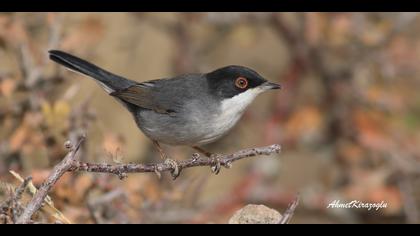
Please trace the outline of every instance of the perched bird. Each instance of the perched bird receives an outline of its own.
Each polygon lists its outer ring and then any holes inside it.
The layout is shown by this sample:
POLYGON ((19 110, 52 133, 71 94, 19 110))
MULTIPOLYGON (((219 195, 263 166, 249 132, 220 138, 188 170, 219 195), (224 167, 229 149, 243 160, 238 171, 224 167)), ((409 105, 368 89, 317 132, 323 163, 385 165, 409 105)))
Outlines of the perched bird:
MULTIPOLYGON (((107 93, 115 98, 130 111, 138 127, 145 135, 151 139, 159 151, 161 156, 173 169, 172 174, 175 178, 179 173, 177 162, 167 156, 158 143, 173 145, 188 145, 208 156, 212 155, 198 146, 213 142, 224 135, 238 122, 248 105, 262 92, 273 89, 281 89, 280 85, 269 82, 252 69, 242 66, 232 65, 217 69, 211 72, 201 74, 195 73, 180 75, 176 77, 139 82, 133 81, 109 72, 91 63, 65 52, 54 50, 49 51, 50 59, 73 71, 78 72, 91 78, 100 84, 107 93)), ((219 170, 215 170, 217 174, 219 170)))

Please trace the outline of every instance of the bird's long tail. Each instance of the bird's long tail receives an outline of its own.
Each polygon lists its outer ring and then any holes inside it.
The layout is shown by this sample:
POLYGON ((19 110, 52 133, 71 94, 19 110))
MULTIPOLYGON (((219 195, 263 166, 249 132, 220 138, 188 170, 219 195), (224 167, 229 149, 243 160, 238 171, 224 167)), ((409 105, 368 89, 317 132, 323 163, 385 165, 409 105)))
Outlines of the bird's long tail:
POLYGON ((135 82, 119 76, 113 74, 93 64, 82 59, 65 52, 57 50, 50 50, 49 55, 50 59, 64 66, 70 70, 77 72, 92 78, 96 80, 108 93, 121 90, 135 84, 135 82))

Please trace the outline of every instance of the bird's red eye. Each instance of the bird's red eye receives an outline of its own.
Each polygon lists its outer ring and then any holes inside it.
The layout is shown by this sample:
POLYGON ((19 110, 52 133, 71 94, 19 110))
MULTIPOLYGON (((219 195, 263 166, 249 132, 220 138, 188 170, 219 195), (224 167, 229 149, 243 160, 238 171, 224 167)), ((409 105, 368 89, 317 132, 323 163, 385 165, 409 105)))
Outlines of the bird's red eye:
POLYGON ((240 88, 241 89, 245 89, 248 85, 248 80, 246 78, 242 77, 238 77, 235 82, 236 87, 240 88))

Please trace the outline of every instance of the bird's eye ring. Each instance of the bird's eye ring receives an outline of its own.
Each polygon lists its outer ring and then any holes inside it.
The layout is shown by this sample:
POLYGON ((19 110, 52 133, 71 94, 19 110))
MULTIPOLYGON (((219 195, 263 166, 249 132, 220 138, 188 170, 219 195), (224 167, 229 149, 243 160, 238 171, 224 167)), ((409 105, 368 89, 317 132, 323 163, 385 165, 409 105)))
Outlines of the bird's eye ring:
POLYGON ((245 89, 248 85, 248 80, 246 78, 242 77, 238 77, 235 82, 236 87, 240 88, 241 89, 245 89))

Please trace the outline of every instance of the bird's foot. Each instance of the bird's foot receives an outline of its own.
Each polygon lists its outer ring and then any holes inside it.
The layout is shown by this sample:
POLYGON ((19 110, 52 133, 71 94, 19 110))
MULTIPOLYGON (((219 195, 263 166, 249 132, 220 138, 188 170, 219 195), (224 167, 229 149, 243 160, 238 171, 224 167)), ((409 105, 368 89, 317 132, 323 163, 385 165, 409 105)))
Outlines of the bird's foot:
MULTIPOLYGON (((153 143, 155 147, 156 147, 160 154, 160 157, 164 160, 164 164, 172 166, 171 167, 171 174, 174 181, 180 174, 180 170, 181 170, 177 162, 177 161, 174 160, 169 158, 163 150, 160 145, 158 141, 154 140, 153 139, 153 143)), ((158 177, 160 178, 161 176, 160 172, 162 171, 162 168, 157 165, 154 170, 158 177)))
MULTIPOLYGON (((200 147, 196 146, 193 146, 191 147, 195 149, 206 156, 210 159, 212 164, 211 167, 211 171, 215 174, 217 175, 220 172, 221 168, 220 154, 216 154, 209 152, 205 150, 200 147)), ((197 158, 197 156, 195 160, 199 159, 197 158)))
POLYGON ((172 170, 171 171, 171 176, 173 177, 173 181, 174 180, 179 176, 181 171, 180 172, 180 168, 176 160, 168 158, 166 158, 164 162, 164 164, 170 165, 172 170))
POLYGON ((221 170, 221 166, 220 155, 214 154, 212 154, 210 158, 211 160, 212 165, 211 166, 211 170, 215 175, 219 174, 220 170, 221 170))

